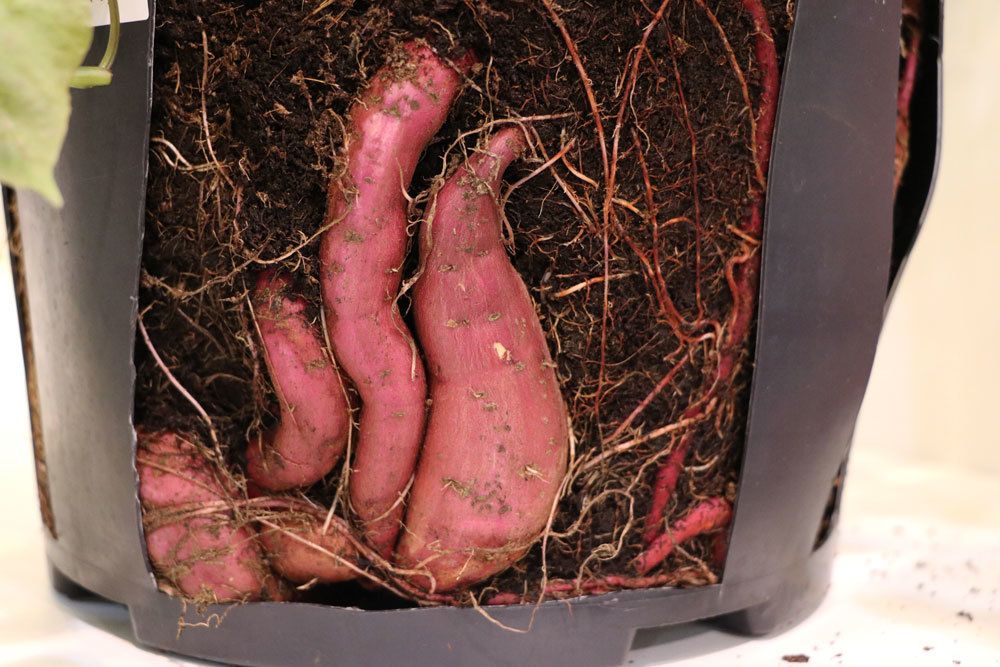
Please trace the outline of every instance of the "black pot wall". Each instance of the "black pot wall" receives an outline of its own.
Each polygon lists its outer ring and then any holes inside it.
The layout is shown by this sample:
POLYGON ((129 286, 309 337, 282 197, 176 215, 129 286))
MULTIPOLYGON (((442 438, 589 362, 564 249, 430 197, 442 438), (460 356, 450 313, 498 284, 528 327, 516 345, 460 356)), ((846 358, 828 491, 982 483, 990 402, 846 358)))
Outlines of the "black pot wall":
MULTIPOLYGON (((602 666, 621 663, 636 629, 713 617, 742 632, 762 634, 792 622, 816 606, 828 584, 832 540, 814 549, 832 481, 844 460, 873 359, 889 283, 893 212, 892 179, 900 2, 799 0, 784 73, 768 190, 757 345, 744 462, 726 569, 722 583, 701 588, 632 591, 540 605, 530 632, 518 635, 495 626, 473 609, 441 608, 377 611, 286 603, 254 603, 228 609, 219 627, 177 630, 182 604, 157 590, 145 557, 137 495, 132 420, 134 372, 132 362, 143 221, 150 93, 152 22, 125 25, 113 86, 74 93, 71 127, 56 175, 67 204, 59 212, 28 192, 17 193, 24 273, 51 503, 59 537, 48 540, 47 551, 58 585, 73 583, 129 607, 139 642, 192 656, 261 667, 327 664, 552 665, 602 666)), ((490 614, 506 625, 527 628, 532 607, 492 607, 490 614)))

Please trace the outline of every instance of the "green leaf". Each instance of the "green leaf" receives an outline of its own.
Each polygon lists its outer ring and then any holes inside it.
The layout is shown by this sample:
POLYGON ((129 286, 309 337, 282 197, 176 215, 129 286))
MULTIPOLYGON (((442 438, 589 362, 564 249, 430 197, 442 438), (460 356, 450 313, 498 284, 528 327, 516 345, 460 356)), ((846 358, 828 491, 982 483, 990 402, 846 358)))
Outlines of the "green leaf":
POLYGON ((89 0, 0 0, 0 43, 3 54, 0 60, 0 180, 9 185, 34 189, 56 206, 61 206, 62 198, 54 179, 53 172, 67 130, 70 110, 70 82, 87 52, 92 38, 91 17, 89 0))

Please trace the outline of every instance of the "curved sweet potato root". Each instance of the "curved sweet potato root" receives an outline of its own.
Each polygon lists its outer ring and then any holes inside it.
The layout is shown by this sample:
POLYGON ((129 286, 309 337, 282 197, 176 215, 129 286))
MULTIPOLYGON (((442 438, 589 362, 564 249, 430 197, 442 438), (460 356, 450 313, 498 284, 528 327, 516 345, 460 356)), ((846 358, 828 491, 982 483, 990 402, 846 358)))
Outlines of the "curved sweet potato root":
POLYGON ((174 433, 164 432, 148 434, 140 432, 137 459, 140 498, 144 509, 147 547, 150 560, 161 579, 185 596, 201 602, 228 602, 280 597, 276 583, 269 571, 259 549, 254 531, 238 523, 227 506, 232 494, 197 447, 174 433), (204 505, 219 502, 219 509, 205 512, 204 505))
POLYGON ((339 373, 326 354, 320 333, 305 318, 306 301, 289 293, 290 280, 270 270, 259 276, 253 295, 254 310, 267 365, 281 408, 281 421, 265 435, 250 443, 247 449, 247 473, 251 480, 263 489, 277 491, 314 484, 330 472, 344 451, 351 422, 347 400, 339 373))
POLYGON ((656 567, 672 552, 675 547, 697 536, 725 527, 731 519, 732 509, 728 501, 722 498, 710 498, 697 504, 675 523, 669 530, 658 537, 634 560, 634 566, 639 575, 644 575, 656 567))
POLYGON ((425 441, 407 511, 406 526, 397 551, 398 561, 406 567, 425 567, 433 576, 436 591, 445 591, 481 580, 504 569, 523 556, 543 530, 567 466, 568 450, 567 414, 548 348, 530 295, 502 246, 497 191, 504 171, 525 147, 520 128, 501 130, 452 175, 437 193, 421 236, 422 273, 413 290, 418 338, 426 356, 430 377, 431 408, 425 441))
POLYGON ((352 509, 365 527, 365 539, 384 555, 390 554, 396 540, 403 510, 402 497, 413 473, 425 424, 426 383, 422 363, 396 305, 401 277, 400 271, 408 243, 405 193, 421 153, 443 123, 461 84, 461 75, 422 42, 411 42, 404 47, 401 55, 381 68, 350 113, 347 140, 343 155, 347 173, 329 183, 327 221, 340 221, 324 235, 321 248, 322 282, 329 334, 336 358, 354 384, 362 400, 360 428, 349 488, 352 509))

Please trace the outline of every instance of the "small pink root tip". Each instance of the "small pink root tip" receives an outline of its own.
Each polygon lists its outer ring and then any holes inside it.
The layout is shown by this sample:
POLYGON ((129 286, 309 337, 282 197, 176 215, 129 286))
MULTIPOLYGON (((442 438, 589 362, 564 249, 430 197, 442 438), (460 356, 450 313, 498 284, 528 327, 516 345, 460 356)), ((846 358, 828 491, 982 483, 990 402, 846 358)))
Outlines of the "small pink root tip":
POLYGON ((434 63, 439 68, 444 67, 448 69, 453 69, 461 76, 468 75, 471 71, 480 61, 472 49, 467 49, 457 58, 453 60, 440 56, 427 42, 421 39, 416 39, 403 44, 402 49, 414 62, 434 63))
POLYGON ((288 274, 270 268, 257 275, 251 296, 256 318, 262 329, 262 336, 267 337, 268 325, 287 320, 292 317, 299 316, 307 307, 306 301, 293 290, 292 279, 288 274))
POLYGON ((472 49, 468 49, 457 59, 453 61, 453 65, 458 71, 464 75, 468 74, 480 61, 472 49))
POLYGON ((501 175, 511 163, 520 156, 527 147, 524 131, 518 126, 510 126, 499 131, 489 139, 486 149, 488 153, 495 155, 499 165, 501 175))

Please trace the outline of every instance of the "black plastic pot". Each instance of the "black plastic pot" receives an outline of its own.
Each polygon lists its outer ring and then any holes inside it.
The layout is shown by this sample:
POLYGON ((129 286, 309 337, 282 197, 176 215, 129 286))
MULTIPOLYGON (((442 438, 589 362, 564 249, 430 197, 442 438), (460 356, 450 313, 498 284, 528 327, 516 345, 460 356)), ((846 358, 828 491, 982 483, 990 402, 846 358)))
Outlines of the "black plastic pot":
MULTIPOLYGON (((743 634, 765 633, 789 625, 816 607, 827 587, 834 540, 817 537, 822 523, 837 521, 831 485, 844 463, 872 362, 890 287, 890 265, 898 266, 912 242, 931 183, 936 152, 939 30, 934 16, 919 96, 922 149, 914 151, 915 169, 925 176, 896 220, 897 246, 893 257, 893 163, 900 1, 799 0, 784 71, 768 192, 757 346, 744 460, 728 559, 721 583, 700 588, 631 591, 540 605, 527 635, 502 630, 473 609, 439 608, 375 611, 297 603, 254 603, 227 609, 218 627, 177 629, 182 603, 158 591, 145 556, 137 495, 132 414, 134 381, 133 353, 143 221, 151 82, 152 21, 125 25, 113 86, 74 94, 71 130, 56 174, 67 204, 60 212, 26 191, 16 194, 23 286, 22 315, 30 333, 35 434, 44 446, 49 502, 55 530, 46 543, 57 588, 77 586, 128 606, 138 642, 174 652, 246 665, 390 664, 610 666, 621 662, 637 629, 711 618, 743 634)), ((526 628, 533 608, 514 605, 490 610, 500 623, 526 628)))

